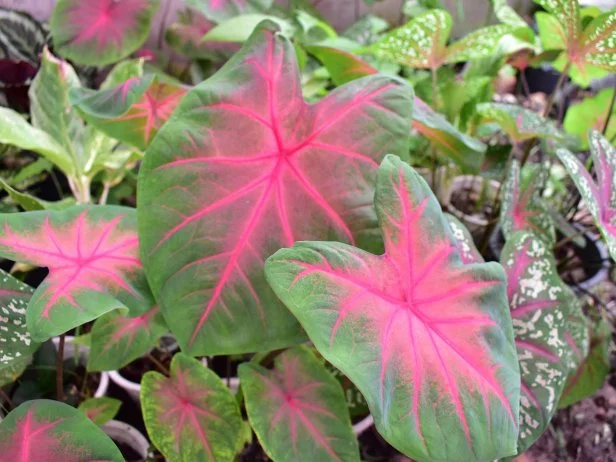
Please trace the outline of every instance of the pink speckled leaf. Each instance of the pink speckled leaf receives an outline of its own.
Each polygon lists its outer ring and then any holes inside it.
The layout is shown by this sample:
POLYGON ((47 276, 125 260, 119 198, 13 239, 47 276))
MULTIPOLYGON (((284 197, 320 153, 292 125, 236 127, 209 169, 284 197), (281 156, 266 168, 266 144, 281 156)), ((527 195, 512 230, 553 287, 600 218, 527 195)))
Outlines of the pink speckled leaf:
POLYGON ((158 307, 154 307, 146 313, 135 317, 129 317, 116 310, 106 314, 95 321, 91 334, 91 347, 88 359, 88 370, 93 371, 117 370, 145 354, 155 346, 157 342, 168 330, 158 307))
POLYGON ((564 388, 568 373, 571 348, 567 343, 566 328, 568 317, 577 302, 577 298, 559 277, 551 248, 532 233, 524 232, 517 232, 510 237, 501 254, 501 262, 507 273, 508 281, 507 289, 521 374, 520 433, 518 447, 520 453, 524 451, 538 439, 547 428, 552 417, 556 411, 559 398, 564 388))
POLYGON ((31 400, 21 405, 9 413, 0 424, 0 460, 8 462, 66 462, 103 461, 123 462, 124 458, 110 438, 82 412, 66 404, 48 400, 31 400))
POLYGON ((150 75, 142 78, 132 78, 121 84, 107 90, 97 91, 86 89, 73 89, 70 93, 71 103, 76 107, 87 122, 93 125, 108 135, 144 150, 149 144, 160 128, 172 114, 187 90, 170 84, 158 82, 155 76, 150 75))
POLYGON ((63 56, 79 64, 101 66, 118 61, 138 49, 145 41, 149 33, 151 21, 159 6, 159 0, 58 0, 51 17, 50 24, 55 50, 63 56))
POLYGON ((249 419, 266 453, 274 460, 281 462, 294 462, 299 460, 348 462, 360 460, 357 442, 352 430, 349 413, 340 383, 335 379, 310 351, 303 347, 295 347, 284 352, 276 357, 274 369, 270 371, 256 364, 246 363, 240 365, 239 373, 249 419))
POLYGON ((519 395, 519 375, 507 302, 504 271, 496 262, 463 264, 453 235, 436 199, 425 182, 414 170, 394 156, 387 156, 381 166, 377 181, 375 203, 385 241, 385 255, 377 256, 342 243, 302 242, 274 254, 266 263, 266 275, 275 292, 298 319, 321 354, 353 381, 366 399, 378 430, 393 446, 416 460, 483 461, 515 454, 516 448, 519 395))
POLYGON ((243 444, 242 433, 243 422, 234 396, 217 375, 197 360, 180 353, 173 357, 168 378, 156 372, 149 372, 144 375, 141 384, 141 401, 145 425, 152 442, 168 460, 186 462, 232 461, 243 444))
POLYGON ((220 23, 233 18, 239 15, 258 13, 265 13, 272 5, 274 0, 184 0, 187 5, 199 11, 211 20, 220 23))
POLYGON ((577 157, 565 149, 559 149, 555 152, 567 170, 575 184, 608 246, 611 257, 616 261, 616 148, 597 131, 592 130, 589 134, 589 144, 594 167, 597 177, 596 182, 577 157))
POLYGON ((28 330, 34 339, 43 341, 54 335, 58 335, 117 308, 127 307, 133 315, 144 314, 153 304, 138 255, 138 243, 135 210, 127 208, 112 206, 78 206, 59 211, 41 211, 0 215, 0 255, 9 259, 48 268, 50 273, 34 293, 28 307, 27 318, 28 330))
POLYGON ((531 231, 548 245, 554 245, 556 238, 554 224, 541 198, 541 192, 546 180, 548 169, 540 167, 535 169, 525 183, 524 187, 521 186, 520 165, 517 159, 513 160, 501 193, 501 203, 500 220, 503 234, 506 240, 517 231, 531 231))
POLYGON ((150 282, 168 324, 184 351, 194 355, 237 353, 281 348, 305 339, 297 322, 264 281, 263 262, 273 252, 298 240, 331 239, 377 248, 382 245, 372 201, 378 162, 389 152, 404 155, 408 152, 413 90, 398 80, 383 76, 370 76, 340 87, 312 106, 303 101, 294 48, 272 23, 263 23, 244 46, 217 74, 190 91, 150 146, 140 172, 138 212, 141 249, 150 282))

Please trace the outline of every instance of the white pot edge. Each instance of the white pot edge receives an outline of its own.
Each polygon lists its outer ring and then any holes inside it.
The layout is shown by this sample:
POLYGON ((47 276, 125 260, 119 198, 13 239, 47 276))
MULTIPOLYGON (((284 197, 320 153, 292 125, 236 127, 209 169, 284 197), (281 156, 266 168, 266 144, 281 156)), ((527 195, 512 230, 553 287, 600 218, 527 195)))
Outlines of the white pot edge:
POLYGON ((353 432, 356 436, 360 435, 374 424, 373 416, 369 415, 357 423, 353 425, 353 432))
POLYGON ((133 449, 145 460, 148 456, 148 451, 150 444, 146 437, 138 430, 134 427, 124 422, 116 420, 110 420, 102 426, 103 431, 111 438, 117 441, 130 446, 133 449))

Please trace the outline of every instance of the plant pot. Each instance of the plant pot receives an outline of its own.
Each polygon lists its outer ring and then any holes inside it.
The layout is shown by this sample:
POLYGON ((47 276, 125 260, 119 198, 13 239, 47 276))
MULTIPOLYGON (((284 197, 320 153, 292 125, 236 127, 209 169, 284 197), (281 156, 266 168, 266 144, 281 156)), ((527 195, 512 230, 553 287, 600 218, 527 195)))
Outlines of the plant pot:
MULTIPOLYGON (((65 345, 63 353, 63 360, 66 361, 75 358, 75 353, 78 353, 78 362, 85 366, 87 362, 89 354, 89 347, 82 345, 74 345, 74 336, 65 336, 65 345)), ((100 372, 100 380, 98 386, 93 395, 96 398, 106 396, 109 384, 109 376, 107 372, 100 372)), ((54 337, 52 341, 57 349, 58 348, 59 342, 59 337, 54 337)))
MULTIPOLYGON (((586 242, 586 246, 582 248, 577 246, 572 241, 566 244, 556 252, 557 260, 564 258, 571 257, 579 263, 573 270, 561 272, 561 277, 573 290, 579 293, 584 293, 606 280, 609 276, 610 259, 607 247, 599 235, 586 231, 583 235, 586 242)), ((580 227, 574 224, 573 226, 580 229, 580 227)), ((559 239, 563 237, 558 235, 559 239)))
POLYGON ((500 188, 500 183, 494 180, 486 179, 482 177, 469 175, 463 175, 453 179, 446 195, 445 208, 465 225, 475 240, 480 239, 489 223, 489 217, 492 213, 491 209, 500 188), (474 204, 481 204, 481 208, 475 210, 474 204))
POLYGON ((138 461, 142 461, 148 459, 148 452, 150 444, 146 437, 134 427, 126 423, 115 420, 111 420, 102 426, 103 431, 116 443, 122 452, 124 457, 127 462, 138 461), (127 454, 128 451, 132 451, 132 454, 127 454))

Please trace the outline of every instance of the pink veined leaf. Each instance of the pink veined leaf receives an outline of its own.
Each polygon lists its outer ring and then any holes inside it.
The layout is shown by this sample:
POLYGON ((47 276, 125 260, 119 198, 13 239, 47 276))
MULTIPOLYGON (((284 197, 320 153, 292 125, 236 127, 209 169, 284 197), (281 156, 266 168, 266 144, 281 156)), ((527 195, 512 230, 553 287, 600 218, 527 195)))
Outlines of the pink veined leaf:
POLYGON ((127 56, 139 48, 145 41, 149 33, 151 21, 159 6, 159 0, 59 0, 54 9, 50 22, 51 31, 56 51, 63 56, 79 64, 100 66, 113 63, 127 56))
POLYGON ((233 18, 239 15, 258 13, 266 13, 271 7, 274 0, 185 0, 185 4, 202 13, 209 19, 217 23, 220 23, 233 18))
POLYGON ((112 88, 100 91, 85 89, 73 89, 70 93, 71 102, 79 111, 86 121, 112 137, 145 150, 157 132, 172 114, 179 102, 186 92, 185 89, 170 84, 158 82, 155 76, 150 75, 142 78, 132 78, 112 88))
POLYGON ((611 257, 616 261, 616 148, 596 130, 590 130, 589 135, 589 144, 594 167, 597 178, 596 182, 575 155, 565 149, 559 149, 555 152, 569 173, 608 246, 611 257))
POLYGON ((24 403, 9 413, 0 424, 0 460, 8 462, 68 462, 101 461, 121 462, 125 459, 110 438, 82 412, 64 403, 48 400, 32 400, 24 403))
POLYGON ((510 237, 502 252, 501 262, 507 273, 508 279, 508 294, 522 379, 521 386, 519 453, 523 452, 539 438, 547 428, 552 417, 556 411, 559 398, 564 388, 568 373, 571 349, 567 342, 567 319, 577 303, 576 296, 559 277, 551 247, 533 234, 526 232, 517 232, 510 237))
POLYGON ((531 231, 548 245, 554 245, 556 238, 554 224, 542 201, 541 192, 546 180, 547 169, 540 167, 533 172, 522 188, 521 186, 520 165, 517 159, 513 159, 512 163, 503 186, 501 196, 501 203, 500 222, 505 240, 517 231, 531 231))
POLYGON ((516 447, 519 395, 519 374, 507 305, 505 275, 500 265, 493 263, 463 264, 456 241, 436 199, 423 179, 407 165, 394 156, 387 156, 381 166, 377 180, 375 204, 385 242, 385 254, 377 256, 342 243, 328 242, 301 242, 275 253, 266 263, 267 279, 276 293, 301 323, 313 343, 325 358, 352 380, 367 400, 378 430, 394 446, 413 459, 460 461, 490 460, 514 454, 516 447))
POLYGON ((115 417, 121 406, 122 402, 116 399, 108 397, 102 397, 98 398, 91 398, 84 401, 79 405, 78 409, 84 413, 91 421, 98 425, 103 425, 115 417))
POLYGON ((141 401, 146 428, 152 442, 168 460, 181 461, 232 461, 243 445, 243 423, 235 397, 218 376, 197 360, 180 353, 173 357, 168 378, 156 372, 149 372, 144 375, 141 384, 141 401))
POLYGON ((168 330, 161 314, 159 307, 155 306, 143 315, 132 317, 125 316, 117 310, 106 314, 95 321, 91 334, 91 347, 88 359, 88 371, 103 371, 116 370, 147 353, 156 345, 161 336, 165 334, 168 330))
POLYGON ((31 362, 32 355, 38 348, 39 344, 33 341, 26 326, 26 310, 33 293, 33 289, 0 269, 0 387, 16 380, 31 362))
POLYGON ((0 215, 0 255, 13 260, 49 268, 49 274, 33 295, 27 310, 27 325, 33 339, 43 341, 96 318, 107 312, 123 307, 128 308, 132 315, 140 315, 149 309, 153 304, 138 254, 138 243, 135 210, 127 208, 114 206, 77 206, 58 211, 40 211, 0 215))
POLYGON ((280 34, 272 23, 264 23, 219 73, 189 92, 149 149, 140 172, 138 210, 142 253, 150 280, 166 320, 184 351, 194 355, 234 353, 280 348, 303 340, 305 336, 294 318, 278 300, 265 281, 262 262, 275 251, 298 240, 333 239, 378 248, 382 244, 372 203, 377 165, 387 152, 407 155, 413 91, 406 85, 386 76, 369 76, 334 90, 320 102, 309 106, 302 98, 296 59, 290 42, 280 34))
POLYGON ((240 365, 239 374, 248 414, 251 424, 267 454, 274 460, 282 462, 294 462, 299 460, 332 461, 342 462, 359 461, 359 452, 357 442, 352 430, 350 418, 343 391, 339 383, 316 357, 305 346, 286 350, 276 357, 274 369, 270 371, 256 364, 246 363, 240 365))

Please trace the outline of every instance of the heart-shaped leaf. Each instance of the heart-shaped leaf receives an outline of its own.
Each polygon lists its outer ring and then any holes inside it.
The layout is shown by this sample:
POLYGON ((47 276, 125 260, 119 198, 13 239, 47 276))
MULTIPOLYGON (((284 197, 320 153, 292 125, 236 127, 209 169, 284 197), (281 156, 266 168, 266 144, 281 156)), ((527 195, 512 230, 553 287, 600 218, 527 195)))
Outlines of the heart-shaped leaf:
POLYGON ((556 240, 555 228, 552 220, 546 209, 541 197, 542 188, 547 179, 548 169, 539 167, 529 175, 524 187, 521 186, 520 165, 518 159, 513 159, 502 189, 501 200, 500 222, 503 234, 507 241, 516 231, 527 231, 532 232, 545 243, 549 246, 554 244, 556 240))
POLYGON ((540 437, 547 428, 557 408, 558 401, 564 388, 569 370, 569 357, 570 351, 565 336, 567 320, 573 304, 577 302, 577 298, 558 276, 555 260, 549 247, 531 233, 519 232, 510 237, 501 253, 501 262, 507 273, 508 283, 507 289, 514 329, 521 375, 520 430, 518 450, 521 454, 540 437))
POLYGON ((586 204, 607 244, 611 257, 616 260, 616 148, 597 131, 591 131, 588 138, 594 167, 597 177, 597 183, 574 154, 564 149, 558 149, 556 153, 567 170, 586 204))
POLYGON ((93 422, 98 425, 103 425, 115 417, 121 406, 122 402, 116 399, 108 397, 101 397, 99 398, 91 398, 84 401, 79 405, 78 409, 85 413, 86 416, 93 422))
POLYGON ((110 438, 96 425, 88 419, 84 413, 66 404, 48 400, 31 400, 21 405, 9 413, 0 424, 0 452, 3 460, 26 462, 61 462, 104 461, 123 462, 124 458, 110 438))
POLYGON ((29 363, 32 355, 38 347, 37 343, 33 341, 26 327, 26 311, 33 289, 6 273, 0 270, 0 376, 6 376, 5 380, 0 379, 0 386, 3 386, 5 381, 11 381, 17 378, 29 363))
POLYGON ((310 46, 306 49, 320 61, 321 61, 330 74, 331 78, 335 85, 340 86, 359 78, 370 75, 377 74, 377 70, 351 52, 325 46, 310 46))
POLYGON ((448 47, 445 62, 450 63, 462 62, 477 59, 484 58, 491 55, 495 52, 500 41, 504 36, 511 33, 515 28, 506 24, 498 24, 481 28, 468 34, 448 47))
POLYGON ((559 403, 559 407, 562 408, 569 406, 585 398, 593 395, 604 385, 607 377, 611 371, 610 348, 612 336, 612 328, 610 323, 603 319, 601 319, 593 325, 590 345, 586 344, 587 348, 587 355, 583 357, 577 368, 572 370, 559 403))
POLYGON ((191 7, 205 15, 207 18, 217 23, 220 23, 241 15, 256 13, 263 13, 270 9, 274 0, 185 0, 186 5, 191 7))
POLYGON ((113 206, 74 206, 61 211, 45 211, 5 214, 0 215, 0 255, 9 259, 49 268, 49 274, 33 295, 28 307, 27 318, 28 330, 34 339, 42 341, 97 318, 106 312, 122 307, 128 307, 133 315, 144 314, 153 304, 138 256, 138 242, 136 230, 136 217, 133 209, 113 206))
POLYGON ((155 346, 157 342, 168 330, 158 307, 154 307, 144 314, 136 317, 129 317, 122 314, 117 310, 106 314, 95 321, 91 334, 91 347, 88 359, 88 371, 103 371, 116 370, 145 354, 155 346))
POLYGON ((238 406, 233 395, 216 374, 195 359, 180 353, 172 358, 169 379, 156 372, 148 372, 143 376, 141 384, 141 401, 146 428, 153 443, 168 460, 190 462, 197 461, 233 461, 242 444, 242 421, 238 406))
POLYGON ((99 91, 84 89, 74 89, 70 94, 70 99, 72 103, 79 111, 86 121, 110 136, 144 150, 161 127, 171 115, 186 91, 181 88, 170 84, 158 82, 152 74, 142 78, 132 78, 110 89, 99 91))
POLYGON ((584 58, 587 63, 612 71, 616 71, 616 9, 612 10, 598 16, 585 28, 583 36, 584 47, 583 51, 585 54, 584 58))
POLYGON ((587 150, 589 146, 588 139, 588 133, 592 129, 602 132, 606 122, 610 119, 605 134, 606 139, 613 140, 616 136, 616 105, 612 106, 611 101, 615 90, 607 88, 601 91, 593 97, 586 97, 580 102, 569 107, 566 114, 563 125, 565 131, 570 134, 577 136, 581 140, 579 148, 583 150, 587 150))
POLYGON ((482 103, 477 106, 477 113, 482 116, 484 121, 494 122, 498 123, 505 133, 515 142, 519 142, 535 138, 548 138, 561 141, 565 139, 565 135, 557 128, 554 122, 529 109, 516 105, 501 103, 482 103))
POLYGON ((305 239, 334 239, 366 246, 380 246, 381 240, 372 203, 377 164, 388 151, 402 155, 408 153, 413 91, 396 79, 380 76, 366 77, 339 88, 312 106, 303 101, 293 46, 269 23, 265 23, 234 58, 216 75, 189 92, 150 147, 140 172, 138 209, 141 247, 149 279, 167 322, 183 350, 193 355, 238 353, 282 348, 305 338, 296 320, 275 296, 265 281, 262 261, 279 248, 305 239))
POLYGON ((504 271, 497 263, 463 264, 453 235, 436 199, 423 179, 407 165, 394 156, 387 156, 381 166, 377 181, 375 203, 385 242, 385 255, 377 256, 342 243, 301 242, 275 253, 266 263, 267 278, 277 294, 298 319, 321 354, 355 383, 366 399, 378 430, 394 446, 413 459, 458 461, 491 460, 515 453, 516 447, 519 394, 519 375, 507 302, 504 271))
POLYGON ((256 364, 246 363, 240 365, 239 374, 249 419, 263 447, 273 460, 281 462, 294 462, 299 460, 330 461, 359 461, 359 451, 356 438, 353 433, 349 414, 342 389, 339 383, 314 356, 310 351, 303 347, 296 347, 285 351, 276 357, 274 370, 270 371, 256 364))
POLYGON ((145 41, 149 33, 151 21, 159 6, 159 0, 58 0, 50 21, 51 31, 55 48, 59 54, 79 64, 95 66, 101 66, 113 63, 127 56, 139 48, 145 41))

